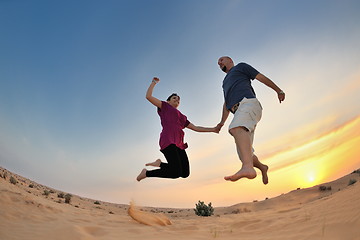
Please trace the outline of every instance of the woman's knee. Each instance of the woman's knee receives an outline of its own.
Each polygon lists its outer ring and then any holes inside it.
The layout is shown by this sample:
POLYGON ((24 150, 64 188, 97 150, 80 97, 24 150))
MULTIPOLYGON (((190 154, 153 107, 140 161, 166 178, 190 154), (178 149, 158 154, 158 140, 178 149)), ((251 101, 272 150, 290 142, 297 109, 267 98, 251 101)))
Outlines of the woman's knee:
POLYGON ((189 171, 186 172, 181 174, 183 175, 180 177, 185 178, 189 177, 190 173, 189 171))
POLYGON ((172 169, 172 171, 170 173, 171 178, 176 179, 182 177, 182 173, 180 169, 172 169))

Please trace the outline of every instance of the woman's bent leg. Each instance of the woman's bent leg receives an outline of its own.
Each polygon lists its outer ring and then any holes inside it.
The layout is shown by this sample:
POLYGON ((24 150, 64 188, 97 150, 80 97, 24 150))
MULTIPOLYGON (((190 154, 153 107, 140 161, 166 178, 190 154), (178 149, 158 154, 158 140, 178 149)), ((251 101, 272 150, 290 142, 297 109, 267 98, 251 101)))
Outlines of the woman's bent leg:
POLYGON ((182 176, 182 168, 181 159, 179 151, 180 149, 176 145, 172 144, 161 151, 164 155, 168 163, 161 163, 160 165, 160 169, 146 171, 146 175, 148 177, 171 178, 178 178, 182 176))

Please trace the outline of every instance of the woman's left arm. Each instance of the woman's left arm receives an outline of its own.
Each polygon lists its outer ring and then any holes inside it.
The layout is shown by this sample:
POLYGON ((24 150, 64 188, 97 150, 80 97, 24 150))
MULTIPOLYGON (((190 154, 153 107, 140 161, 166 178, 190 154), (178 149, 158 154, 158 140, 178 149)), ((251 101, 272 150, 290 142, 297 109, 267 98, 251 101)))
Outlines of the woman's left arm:
POLYGON ((194 124, 190 123, 187 125, 187 129, 188 128, 194 131, 199 132, 210 132, 219 133, 219 132, 216 127, 212 127, 212 128, 207 127, 195 126, 194 124))

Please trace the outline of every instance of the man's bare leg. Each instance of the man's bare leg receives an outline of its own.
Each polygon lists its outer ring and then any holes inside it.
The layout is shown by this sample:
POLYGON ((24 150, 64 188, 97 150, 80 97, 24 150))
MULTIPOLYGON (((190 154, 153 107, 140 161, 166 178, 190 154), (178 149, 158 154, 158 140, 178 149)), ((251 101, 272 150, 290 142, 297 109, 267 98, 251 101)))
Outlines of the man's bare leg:
POLYGON ((140 181, 146 178, 146 174, 147 170, 144 168, 141 172, 137 177, 137 181, 140 181))
POLYGON ((162 160, 158 159, 155 161, 150 163, 144 164, 147 166, 160 167, 161 161, 162 160))
MULTIPOLYGON (((254 167, 258 168, 261 171, 262 175, 262 180, 265 185, 268 183, 268 175, 267 177, 268 166, 264 164, 261 163, 258 158, 254 153, 252 159, 253 159, 253 163, 254 167)), ((238 148, 237 151, 237 152, 240 158, 242 160, 241 153, 238 148)))
POLYGON ((258 170, 259 168, 262 174, 262 180, 265 185, 268 184, 268 174, 267 176, 268 166, 266 165, 261 163, 256 155, 253 155, 253 161, 254 167, 258 168, 258 170))
POLYGON ((239 157, 242 162, 242 166, 240 170, 236 173, 230 176, 228 176, 224 177, 225 180, 230 181, 236 181, 242 178, 246 178, 251 179, 255 178, 257 174, 254 168, 253 159, 252 149, 251 144, 251 140, 249 131, 245 128, 241 127, 237 127, 237 128, 230 129, 230 134, 234 137, 239 157))

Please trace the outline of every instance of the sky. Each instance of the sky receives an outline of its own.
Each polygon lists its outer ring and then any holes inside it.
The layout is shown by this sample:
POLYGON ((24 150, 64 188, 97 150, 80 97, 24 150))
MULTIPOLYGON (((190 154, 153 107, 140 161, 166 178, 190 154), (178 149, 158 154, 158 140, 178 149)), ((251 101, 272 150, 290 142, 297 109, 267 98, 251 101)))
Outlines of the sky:
POLYGON ((139 205, 162 207, 194 207, 198 200, 212 202, 214 206, 227 206, 247 201, 261 200, 294 190, 334 180, 360 167, 360 57, 360 1, 315 0, 295 1, 276 0, 272 1, 258 0, 253 1, 229 0, 219 1, 167 0, 95 1, 0 0, 0 166, 37 182, 62 191, 103 201, 128 204, 132 199, 139 205), (191 176, 185 179, 146 179, 137 183, 136 178, 146 163, 159 159, 164 160, 158 144, 161 127, 156 108, 145 99, 145 93, 154 76, 160 77, 160 83, 155 87, 153 95, 163 101, 174 91, 181 96, 180 110, 195 125, 213 127, 220 121, 223 102, 222 81, 225 75, 217 65, 218 58, 225 55, 231 56, 235 63, 246 62, 271 79, 286 93, 286 100, 280 104, 274 91, 256 80, 252 84, 263 107, 263 116, 256 129, 254 147, 259 159, 269 166, 269 185, 262 185, 260 172, 255 180, 242 179, 234 183, 226 182, 223 177, 234 173, 240 169, 241 163, 236 154, 234 141, 227 130, 231 115, 219 134, 185 131, 185 140, 190 147, 186 150, 190 160, 191 176))

